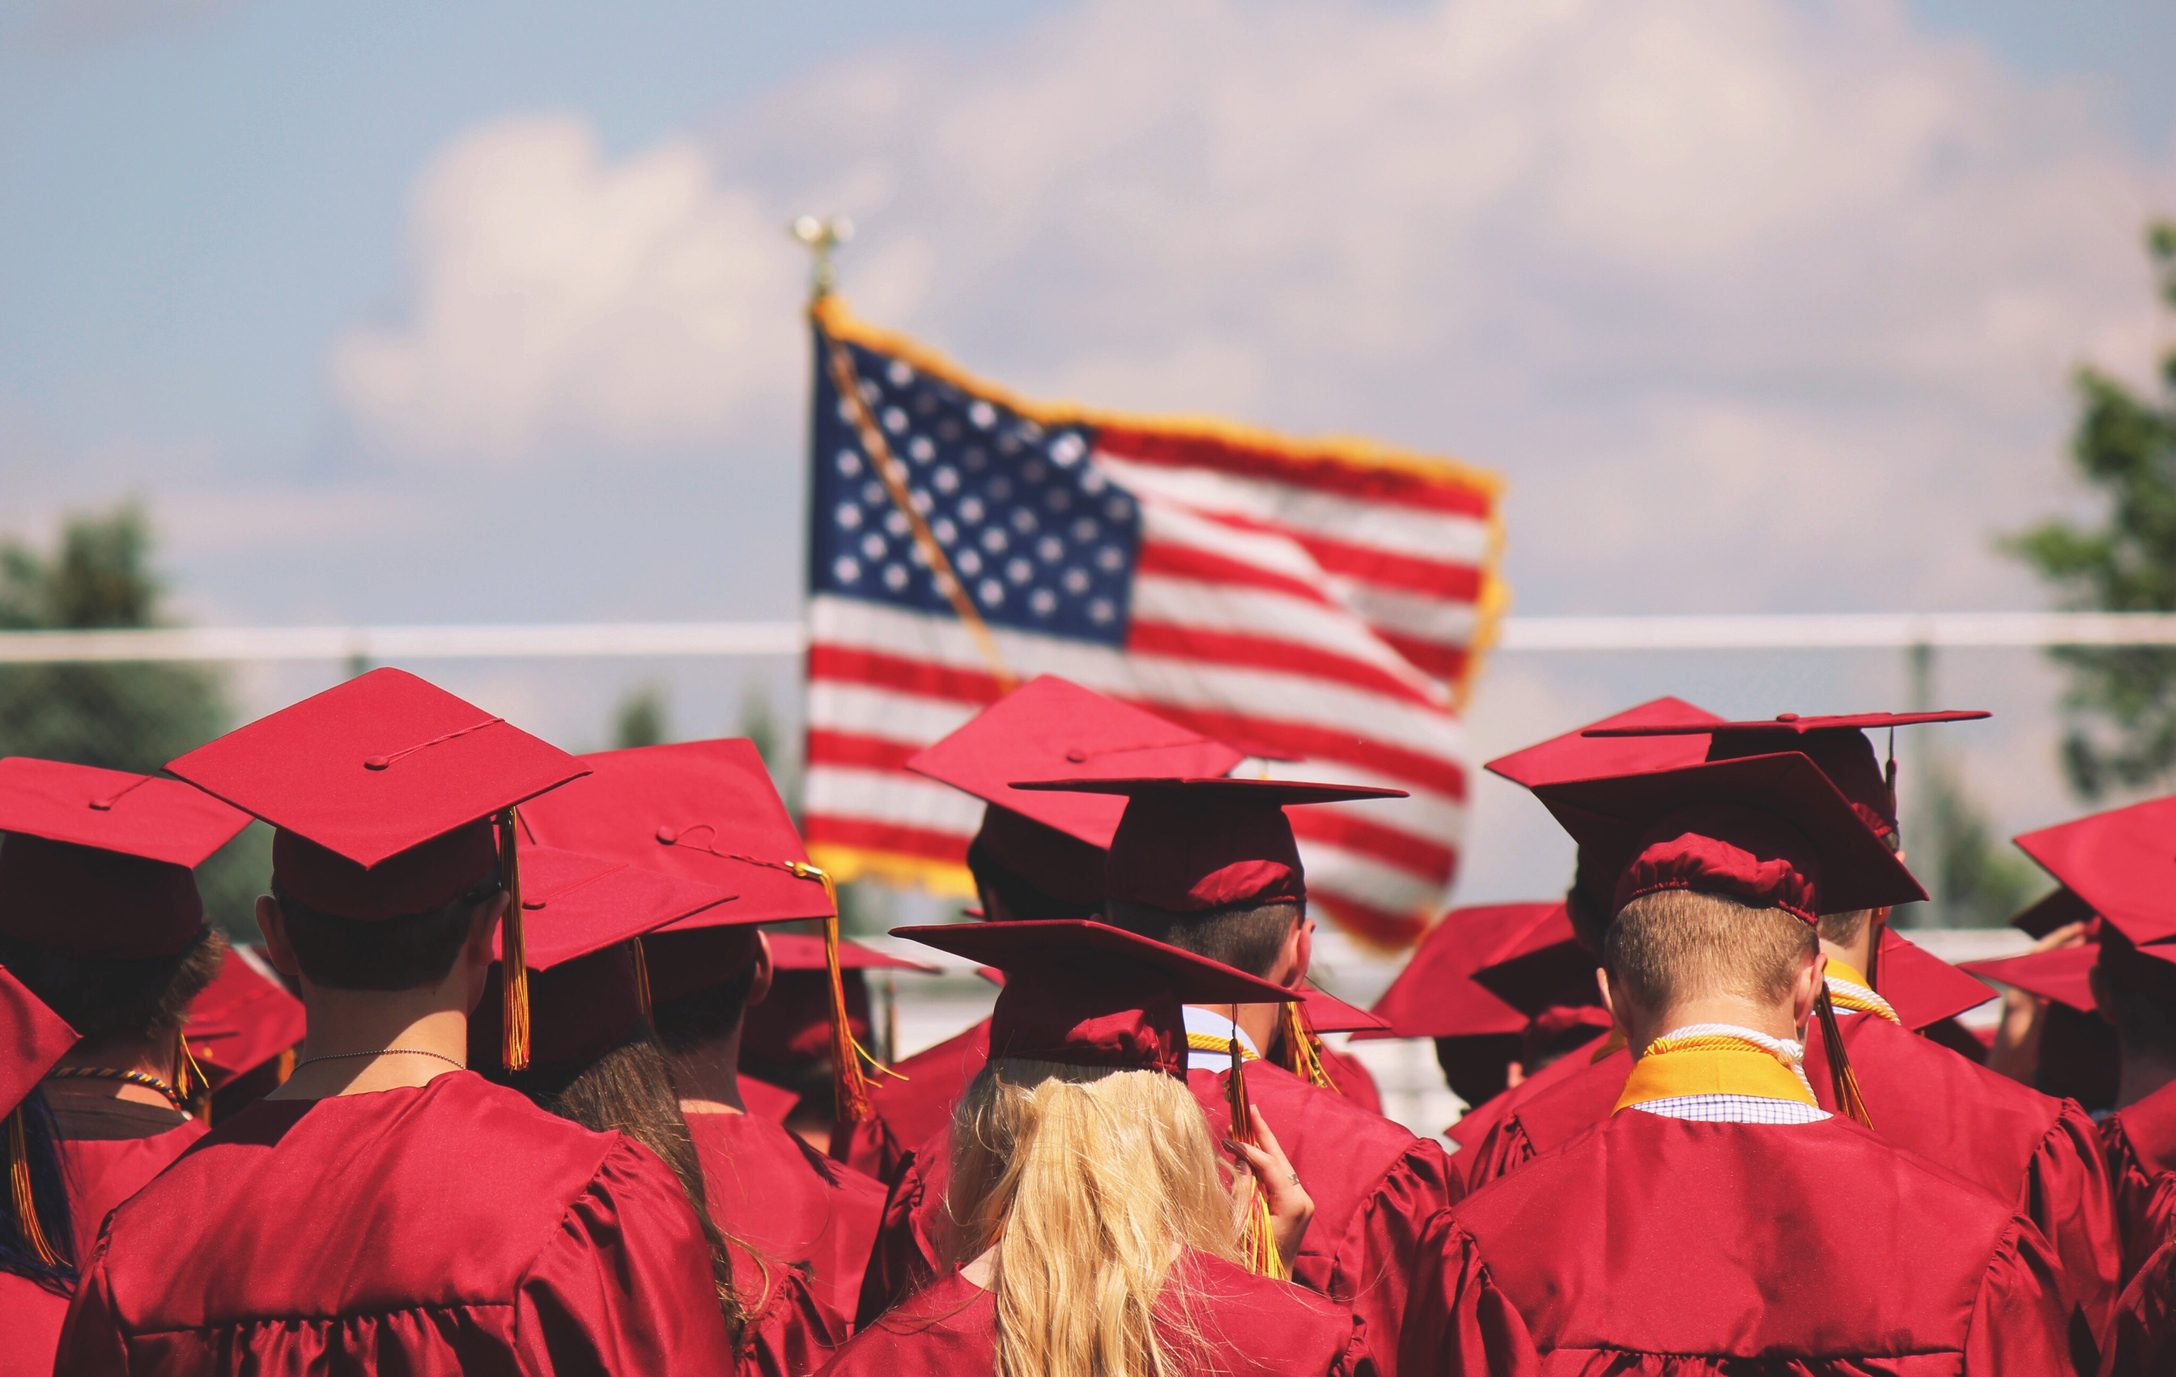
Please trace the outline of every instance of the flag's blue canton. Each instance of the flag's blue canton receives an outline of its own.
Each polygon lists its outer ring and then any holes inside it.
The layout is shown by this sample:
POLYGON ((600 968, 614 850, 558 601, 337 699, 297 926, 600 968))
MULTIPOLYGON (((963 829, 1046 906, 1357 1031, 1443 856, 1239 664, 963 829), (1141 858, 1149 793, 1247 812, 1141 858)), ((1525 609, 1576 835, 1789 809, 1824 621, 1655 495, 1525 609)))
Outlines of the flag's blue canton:
MULTIPOLYGON (((1092 432, 1084 427, 1047 428, 889 357, 849 344, 860 390, 904 477, 913 507, 921 513, 986 623, 1119 646, 1125 641, 1132 577, 1140 542, 1140 517, 1134 498, 1089 465, 1092 432)), ((896 509, 822 357, 818 357, 810 589, 917 610, 949 613, 953 607, 938 587, 905 515, 896 509)))

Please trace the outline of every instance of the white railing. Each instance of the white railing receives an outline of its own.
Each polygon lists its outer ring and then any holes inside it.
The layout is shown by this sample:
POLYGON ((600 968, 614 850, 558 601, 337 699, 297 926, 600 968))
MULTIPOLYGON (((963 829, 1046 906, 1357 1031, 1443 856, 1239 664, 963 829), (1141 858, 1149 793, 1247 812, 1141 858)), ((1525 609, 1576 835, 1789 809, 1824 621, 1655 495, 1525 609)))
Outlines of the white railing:
MULTIPOLYGON (((70 662, 391 660, 544 657, 773 657, 800 654, 807 640, 800 622, 655 622, 318 627, 191 627, 138 630, 0 631, 0 663, 70 662)), ((1614 616, 1512 616, 1503 621, 1498 648, 1522 653, 1687 650, 1772 650, 2030 648, 2064 646, 2176 646, 2176 613, 1981 612, 1614 616)))

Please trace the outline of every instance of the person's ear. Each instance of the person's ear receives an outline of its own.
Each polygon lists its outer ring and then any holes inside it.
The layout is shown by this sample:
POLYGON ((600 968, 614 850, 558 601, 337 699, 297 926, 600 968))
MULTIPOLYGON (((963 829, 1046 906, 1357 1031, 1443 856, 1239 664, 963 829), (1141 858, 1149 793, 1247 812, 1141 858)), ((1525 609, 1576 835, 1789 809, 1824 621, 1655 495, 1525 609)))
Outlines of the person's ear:
POLYGON ((488 969, 494 958, 494 939, 507 913, 512 897, 503 888, 479 905, 462 953, 462 962, 467 971, 471 1009, 484 991, 488 969))
POLYGON ((756 934, 756 950, 753 959, 753 975, 746 1003, 751 1006, 763 1002, 772 988, 775 970, 771 946, 766 934, 758 930, 756 934))
POLYGON ((266 960, 282 975, 298 982, 303 978, 286 928, 284 912, 274 897, 266 893, 256 899, 255 916, 264 939, 266 960))
POLYGON ((1287 946, 1286 957, 1291 973, 1280 982, 1290 988, 1296 988, 1304 982, 1311 967, 1312 940, 1315 924, 1303 911, 1287 946))
POLYGON ((1606 967, 1598 966, 1595 970, 1596 983, 1602 1007, 1611 1015, 1614 1028, 1629 1040, 1630 1032, 1627 1019, 1620 1011, 1621 996, 1614 976, 1606 967))
POLYGON ((1792 989, 1794 1027, 1804 1029, 1812 1018, 1820 995, 1826 987, 1826 969, 1829 957, 1817 947, 1812 958, 1797 974, 1792 989))

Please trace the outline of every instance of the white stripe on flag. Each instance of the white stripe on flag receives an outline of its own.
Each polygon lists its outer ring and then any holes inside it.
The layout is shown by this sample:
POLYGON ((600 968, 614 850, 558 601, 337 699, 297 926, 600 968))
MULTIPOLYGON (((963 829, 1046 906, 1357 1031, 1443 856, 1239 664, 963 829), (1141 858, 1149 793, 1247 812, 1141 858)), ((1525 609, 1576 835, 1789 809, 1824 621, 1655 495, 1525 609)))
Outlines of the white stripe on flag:
POLYGON ((805 777, 805 808, 811 814, 851 817, 876 823, 956 834, 964 841, 979 829, 984 807, 982 801, 962 792, 906 772, 817 764, 808 768, 805 777))
POLYGON ((1477 565, 1487 558, 1491 534, 1488 522, 1474 516, 1358 499, 1272 480, 1243 477, 1204 469, 1138 463, 1097 450, 1093 459, 1109 476, 1144 500, 1179 503, 1201 512, 1232 515, 1292 528, 1346 544, 1374 546, 1405 556, 1456 564, 1477 565))

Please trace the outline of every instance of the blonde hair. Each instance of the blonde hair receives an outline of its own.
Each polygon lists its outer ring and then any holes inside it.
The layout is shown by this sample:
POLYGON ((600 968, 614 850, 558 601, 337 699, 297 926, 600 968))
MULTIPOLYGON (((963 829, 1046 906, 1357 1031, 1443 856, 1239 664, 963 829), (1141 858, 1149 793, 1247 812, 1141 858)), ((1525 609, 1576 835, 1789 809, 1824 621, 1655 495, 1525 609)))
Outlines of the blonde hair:
POLYGON ((1223 1185, 1204 1114, 1182 1082, 1163 1073, 1078 1067, 1025 1059, 995 1059, 969 1085, 954 1113, 944 1249, 955 1266, 994 1249, 991 1286, 997 1313, 997 1372, 1004 1377, 1163 1377, 1195 1366, 1170 1350, 1199 1348, 1201 1328, 1194 1320, 1194 1296, 1165 1291, 1183 1249, 1239 1260, 1233 1202, 1223 1185), (1164 1301, 1164 1322, 1154 1319, 1159 1297, 1164 1301))
POLYGON ((1605 939, 1605 962, 1633 999, 1646 1009, 1659 1010, 1686 1000, 1720 994, 1777 1003, 1790 997, 1793 980, 1817 949, 1815 927, 1781 908, 1751 905, 1727 896, 1669 888, 1635 898, 1619 912, 1605 939))

